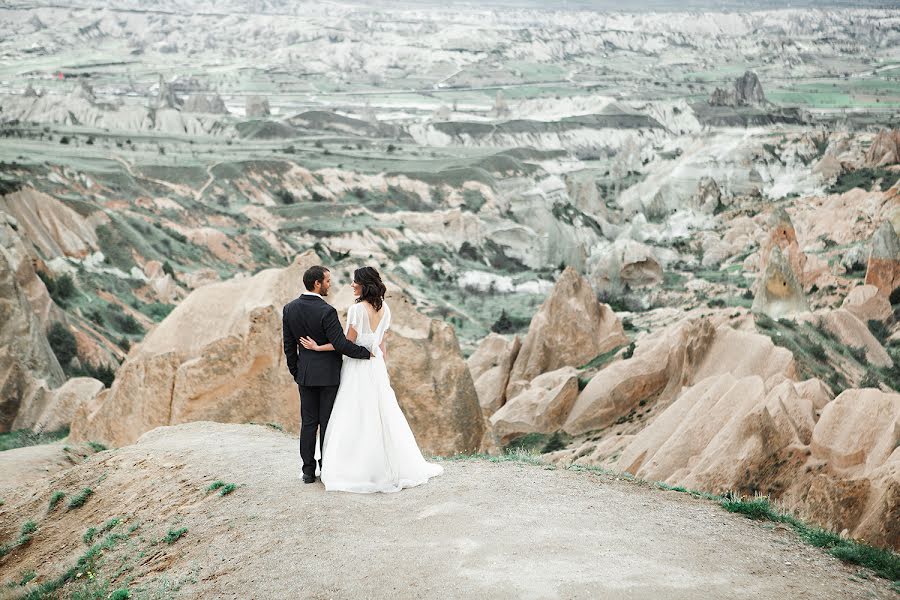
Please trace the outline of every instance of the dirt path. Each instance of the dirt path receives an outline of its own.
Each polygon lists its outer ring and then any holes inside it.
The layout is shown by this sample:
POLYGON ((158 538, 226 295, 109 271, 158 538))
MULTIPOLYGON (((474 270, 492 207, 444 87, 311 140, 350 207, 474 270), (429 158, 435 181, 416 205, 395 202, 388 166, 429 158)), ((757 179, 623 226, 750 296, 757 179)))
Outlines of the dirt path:
POLYGON ((152 430, 135 445, 97 454, 59 475, 14 490, 0 509, 0 541, 9 541, 27 517, 39 523, 33 541, 0 560, 1 584, 32 568, 41 582, 69 567, 86 548, 80 538, 86 528, 118 516, 128 520, 113 531, 140 524, 124 543, 104 557, 103 576, 110 576, 119 564, 132 564, 118 581, 133 573, 135 597, 220 598, 537 598, 693 599, 702 598, 806 599, 897 598, 887 584, 798 541, 792 531, 729 514, 713 503, 601 475, 517 463, 474 460, 444 462, 445 474, 424 486, 391 495, 326 494, 320 483, 305 485, 299 482, 297 439, 270 427, 202 422, 152 430), (47 499, 54 490, 76 491, 88 485, 95 491, 82 508, 47 512, 47 499), (203 491, 216 478, 239 486, 228 496, 203 491), (185 535, 173 544, 155 543, 171 528, 187 527, 185 535))

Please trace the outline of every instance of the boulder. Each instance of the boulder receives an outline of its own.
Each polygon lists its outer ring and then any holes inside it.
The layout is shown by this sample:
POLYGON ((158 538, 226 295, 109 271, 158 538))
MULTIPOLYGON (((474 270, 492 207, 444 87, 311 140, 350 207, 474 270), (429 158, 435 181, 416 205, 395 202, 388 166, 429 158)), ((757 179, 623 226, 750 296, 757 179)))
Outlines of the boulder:
POLYGON ((626 238, 621 238, 595 254, 590 258, 592 283, 598 291, 619 292, 626 286, 631 289, 657 285, 663 281, 663 271, 652 249, 645 244, 626 238))
POLYGON ((866 324, 850 311, 844 308, 830 311, 816 315, 824 326, 836 336, 843 345, 864 348, 866 360, 875 366, 886 367, 894 365, 890 356, 878 340, 873 335, 866 324))
POLYGON ((876 136, 866 153, 864 159, 864 165, 871 167, 879 167, 894 164, 900 162, 900 130, 882 130, 876 136))
POLYGON ((513 363, 521 347, 521 342, 516 335, 511 341, 498 334, 492 333, 481 341, 476 351, 466 360, 473 379, 481 408, 485 416, 489 417, 506 403, 506 389, 513 363))
POLYGON ((880 294, 878 287, 871 285, 862 285, 854 288, 850 291, 842 303, 842 307, 853 314, 864 323, 873 320, 885 322, 892 317, 892 308, 887 297, 880 294))
POLYGON ((516 396, 529 382, 540 374, 567 366, 579 366, 585 364, 597 356, 627 342, 621 322, 608 305, 600 303, 589 283, 572 268, 566 267, 550 294, 531 321, 528 332, 513 365, 507 388, 507 399, 516 396))
POLYGON ((900 544, 900 478, 900 458, 895 453, 900 422, 900 395, 873 390, 848 390, 829 403, 817 392, 812 400, 807 392, 824 387, 822 383, 784 381, 766 392, 762 379, 754 376, 743 378, 725 374, 703 380, 685 391, 667 410, 629 442, 616 465, 642 478, 714 492, 734 491, 746 495, 758 493, 772 496, 807 519, 835 531, 847 529, 852 537, 895 548, 900 544))
POLYGON ((865 280, 865 284, 876 286, 882 296, 888 297, 894 289, 900 286, 900 240, 893 226, 889 221, 885 221, 879 227, 873 236, 865 280))
POLYGON ((733 90, 716 88, 709 99, 709 104, 715 106, 757 106, 766 104, 766 99, 761 84, 757 75, 753 72, 747 71, 740 77, 735 80, 734 86, 733 90))
MULTIPOLYGON (((290 267, 264 270, 254 276, 213 283, 196 289, 135 347, 119 370, 111 390, 77 411, 71 430, 72 440, 98 440, 117 447, 134 442, 142 433, 159 426, 202 420, 225 422, 277 422, 293 433, 299 430, 298 388, 287 370, 282 349, 282 306, 301 293, 303 271, 319 261, 314 251, 298 256, 290 267)), ((393 327, 388 338, 389 370, 397 396, 424 453, 450 453, 476 450, 483 434, 483 422, 475 390, 451 326, 419 315, 403 297, 391 293, 388 300, 393 312, 393 327)))
POLYGON ((11 237, 0 235, 0 432, 9 430, 21 409, 43 400, 48 388, 61 385, 65 380, 65 375, 47 339, 43 327, 31 308, 28 298, 17 281, 13 267, 13 259, 5 244, 11 242, 11 237))
POLYGON ((386 339, 388 369, 393 389, 423 453, 438 455, 448 455, 478 451, 482 443, 485 425, 476 390, 452 326, 442 321, 431 319, 417 312, 408 299, 396 292, 390 292, 386 298, 392 310, 392 323, 386 339))
POLYGON ((574 436, 609 426, 649 402, 662 407, 673 401, 684 387, 712 376, 731 374, 737 377, 757 376, 766 384, 795 376, 793 356, 788 350, 775 346, 767 336, 723 326, 716 329, 708 318, 684 320, 644 339, 637 346, 631 358, 613 363, 598 373, 579 395, 564 425, 564 430, 574 436))
POLYGON ((517 395, 491 416, 490 421, 492 430, 502 444, 506 444, 523 435, 530 433, 550 433, 560 430, 578 394, 578 371, 572 367, 564 367, 557 370, 540 375, 534 379, 517 395))
POLYGON ((768 220, 768 234, 760 249, 760 255, 762 264, 768 263, 772 249, 776 247, 780 249, 797 278, 803 283, 804 276, 806 271, 808 258, 799 245, 795 227, 789 214, 781 207, 771 213, 768 220))
POLYGON ((825 407, 814 429, 809 462, 817 468, 802 470, 794 485, 782 498, 787 505, 799 508, 804 517, 832 530, 840 531, 847 529, 851 536, 872 544, 900 549, 900 455, 897 451, 898 435, 900 428, 900 394, 883 392, 873 389, 851 389, 845 391, 825 407))
POLYGON ((96 379, 85 377, 78 377, 67 380, 60 388, 37 395, 31 401, 21 406, 11 429, 27 428, 37 431, 55 431, 70 426, 79 407, 85 404, 91 404, 104 388, 104 384, 96 379))
POLYGON ((698 210, 706 214, 714 214, 723 206, 722 197, 722 193, 715 179, 705 176, 699 180, 694 200, 694 204, 698 210))
POLYGON ((805 294, 795 273, 778 246, 774 246, 769 254, 768 261, 757 282, 757 289, 751 310, 756 313, 763 313, 774 319, 793 316, 810 311, 805 294))
POLYGON ((18 232, 34 246, 45 260, 65 256, 77 258, 83 258, 97 250, 99 246, 95 230, 96 225, 107 222, 108 218, 100 211, 88 217, 84 217, 55 198, 31 188, 27 187, 0 198, 0 212, 5 212, 16 218, 18 232))

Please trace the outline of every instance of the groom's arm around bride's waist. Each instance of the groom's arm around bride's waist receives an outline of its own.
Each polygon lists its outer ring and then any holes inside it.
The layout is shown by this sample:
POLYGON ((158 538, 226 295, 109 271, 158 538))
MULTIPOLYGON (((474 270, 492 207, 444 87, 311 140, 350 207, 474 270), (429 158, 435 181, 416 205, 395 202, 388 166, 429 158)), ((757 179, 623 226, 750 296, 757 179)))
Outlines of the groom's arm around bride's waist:
MULTIPOLYGON (((331 310, 327 311, 323 319, 323 327, 329 342, 332 344, 336 351, 352 358, 363 359, 368 359, 372 356, 369 349, 355 344, 349 341, 345 336, 342 329, 335 309, 331 306, 331 310)), ((294 340, 295 345, 298 340, 294 340)))

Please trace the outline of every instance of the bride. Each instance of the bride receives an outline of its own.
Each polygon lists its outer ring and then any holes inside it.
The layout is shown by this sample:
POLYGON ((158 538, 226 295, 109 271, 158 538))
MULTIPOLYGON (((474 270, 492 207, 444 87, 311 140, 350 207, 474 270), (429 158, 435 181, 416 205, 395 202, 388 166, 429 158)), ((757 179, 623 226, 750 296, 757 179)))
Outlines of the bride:
MULTIPOLYGON (((327 491, 365 492, 394 492, 424 483, 443 472, 442 466, 425 461, 391 387, 385 361, 385 333, 390 326, 391 312, 384 300, 386 289, 377 270, 371 267, 362 267, 354 272, 352 287, 356 302, 349 308, 345 333, 348 339, 371 350, 374 355, 371 360, 360 360, 344 356, 339 388, 324 439, 320 478, 327 491)), ((301 338, 300 342, 306 349, 318 351, 334 351, 332 344, 318 345, 310 338, 301 338)))

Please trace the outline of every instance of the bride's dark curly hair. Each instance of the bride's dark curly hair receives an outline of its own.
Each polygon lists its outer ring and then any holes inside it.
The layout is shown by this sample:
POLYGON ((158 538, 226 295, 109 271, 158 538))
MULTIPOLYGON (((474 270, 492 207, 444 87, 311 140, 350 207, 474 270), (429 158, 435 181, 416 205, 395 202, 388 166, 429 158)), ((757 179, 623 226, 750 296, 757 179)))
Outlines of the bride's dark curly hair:
POLYGON ((359 297, 356 302, 368 301, 376 311, 380 311, 383 304, 383 300, 386 293, 386 287, 383 282, 380 275, 376 269, 366 266, 358 269, 354 271, 353 281, 357 284, 361 286, 361 292, 359 297))

